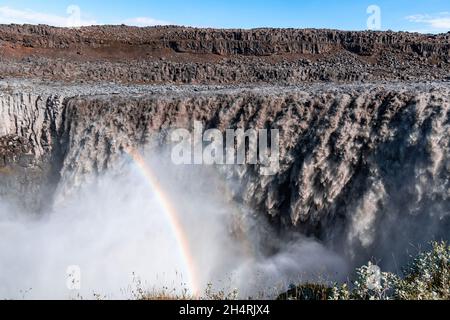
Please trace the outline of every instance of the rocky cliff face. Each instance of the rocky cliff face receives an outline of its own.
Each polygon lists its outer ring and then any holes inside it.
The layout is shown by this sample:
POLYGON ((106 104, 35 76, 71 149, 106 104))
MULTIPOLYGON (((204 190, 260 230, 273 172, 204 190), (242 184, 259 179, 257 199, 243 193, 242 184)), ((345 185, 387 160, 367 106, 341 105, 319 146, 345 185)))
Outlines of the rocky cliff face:
POLYGON ((415 33, 381 32, 351 32, 332 30, 302 29, 254 29, 250 30, 236 29, 223 30, 217 29, 201 29, 170 26, 164 27, 139 28, 122 26, 106 26, 86 27, 75 29, 56 28, 43 25, 36 26, 30 25, 21 26, 17 25, 5 25, 0 28, 0 39, 9 42, 13 42, 24 47, 60 49, 87 47, 96 48, 108 48, 114 45, 122 44, 128 46, 145 46, 152 51, 168 49, 180 52, 202 54, 237 55, 248 55, 265 56, 288 53, 315 54, 327 53, 334 50, 343 49, 362 55, 371 55, 384 49, 406 53, 416 53, 422 56, 448 56, 450 47, 448 34, 434 35, 423 35, 415 33))
POLYGON ((363 248, 374 248, 379 240, 389 239, 393 247, 411 238, 448 237, 450 182, 450 124, 449 120, 450 88, 444 84, 391 85, 382 86, 366 85, 249 88, 191 87, 169 91, 163 88, 151 88, 152 92, 133 95, 124 92, 108 96, 94 95, 62 98, 54 95, 45 97, 29 94, 3 95, 0 105, 1 136, 0 141, 0 191, 11 187, 11 181, 4 178, 16 173, 30 181, 15 180, 15 187, 25 199, 32 194, 38 206, 49 202, 56 187, 60 196, 81 185, 88 177, 112 168, 126 148, 143 146, 155 140, 164 142, 164 133, 171 128, 191 128, 194 120, 200 121, 208 128, 268 128, 280 130, 280 169, 274 176, 260 176, 256 166, 234 167, 221 171, 229 182, 238 181, 239 187, 231 188, 234 199, 270 220, 279 230, 294 229, 326 240, 338 246, 344 242, 351 242, 363 248))
POLYGON ((173 27, 135 28, 120 26, 103 26, 74 29, 54 28, 46 26, 0 26, 0 72, 5 77, 36 77, 51 80, 78 81, 110 81, 126 83, 188 83, 192 84, 283 83, 294 84, 307 82, 328 81, 350 82, 359 81, 399 80, 403 81, 444 80, 450 78, 450 34, 429 35, 389 32, 347 32, 332 30, 263 29, 245 30, 222 30, 173 27))

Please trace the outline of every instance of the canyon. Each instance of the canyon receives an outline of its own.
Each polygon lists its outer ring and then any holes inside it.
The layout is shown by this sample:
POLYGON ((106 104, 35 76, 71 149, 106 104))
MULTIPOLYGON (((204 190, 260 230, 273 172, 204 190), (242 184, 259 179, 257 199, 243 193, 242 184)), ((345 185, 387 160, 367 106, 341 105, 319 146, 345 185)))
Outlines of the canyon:
MULTIPOLYGON (((136 28, 121 26, 84 27, 78 29, 9 25, 0 28, 0 197, 38 216, 51 210, 54 206, 97 176, 114 169, 129 148, 159 155, 166 146, 170 129, 184 128, 190 130, 197 120, 207 129, 278 129, 280 133, 280 165, 275 175, 260 176, 258 165, 217 166, 216 171, 227 185, 230 201, 248 209, 248 214, 264 221, 275 237, 288 238, 293 233, 318 239, 331 249, 344 253, 358 264, 376 256, 386 268, 394 268, 393 254, 400 258, 409 244, 423 244, 436 239, 449 239, 450 215, 450 59, 450 34, 430 35, 388 32, 349 32, 330 30, 261 29, 249 30, 221 30, 172 27, 136 28)), ((278 244, 263 238, 276 252, 278 244)))

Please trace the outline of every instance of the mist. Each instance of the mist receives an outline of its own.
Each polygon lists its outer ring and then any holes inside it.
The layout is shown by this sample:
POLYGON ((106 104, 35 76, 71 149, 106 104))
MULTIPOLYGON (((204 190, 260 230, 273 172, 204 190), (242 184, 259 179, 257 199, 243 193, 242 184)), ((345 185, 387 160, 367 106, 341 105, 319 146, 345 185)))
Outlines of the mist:
MULTIPOLYGON (((200 165, 174 165, 167 151, 154 149, 150 152, 143 153, 148 166, 156 177, 175 210, 188 243, 188 252, 183 252, 170 220, 140 167, 128 155, 124 155, 102 174, 77 177, 77 184, 71 185, 70 180, 59 182, 53 198, 46 199, 51 209, 39 214, 23 210, 5 197, 0 200, 0 299, 134 299, 138 290, 147 290, 150 294, 181 295, 185 293, 203 295, 209 286, 213 292, 237 293, 239 298, 271 299, 288 289, 290 285, 308 282, 324 283, 348 281, 352 276, 354 268, 371 260, 381 266, 383 270, 397 272, 420 247, 430 241, 448 238, 448 211, 445 202, 437 202, 427 210, 414 215, 401 213, 399 200, 384 206, 383 215, 378 214, 380 203, 394 197, 377 184, 372 184, 360 204, 346 213, 350 218, 346 227, 336 223, 328 229, 321 240, 305 236, 292 230, 278 230, 262 215, 234 198, 233 191, 240 190, 242 181, 225 179, 223 171, 214 166, 200 165)), ((234 167, 222 167, 227 171, 234 167)))
MULTIPOLYGON (((137 284, 149 292, 190 293, 189 271, 169 221, 139 168, 129 157, 125 156, 116 167, 97 177, 91 177, 81 188, 75 189, 54 205, 52 210, 41 215, 25 212, 2 199, 0 206, 0 297, 10 299, 91 299, 97 297, 112 299, 133 299, 137 284), (80 273, 75 279, 72 270, 80 273)), ((252 211, 233 201, 227 194, 228 186, 211 166, 174 166, 160 154, 156 156, 146 156, 146 160, 157 176, 166 194, 176 208, 189 244, 200 293, 210 284, 213 291, 238 292, 239 297, 273 298, 291 284, 309 280, 331 280, 342 279, 349 272, 346 260, 317 241, 298 236, 283 240, 273 233, 270 227, 252 211), (276 242, 277 251, 269 254, 265 251, 263 238, 276 242)))

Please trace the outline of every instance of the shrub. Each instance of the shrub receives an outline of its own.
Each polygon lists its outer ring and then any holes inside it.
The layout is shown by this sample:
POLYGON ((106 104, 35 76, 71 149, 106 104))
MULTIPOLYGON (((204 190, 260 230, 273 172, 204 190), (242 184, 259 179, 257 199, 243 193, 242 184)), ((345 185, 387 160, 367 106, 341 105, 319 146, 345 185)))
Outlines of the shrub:
POLYGON ((405 267, 405 277, 396 284, 396 290, 395 294, 397 299, 414 300, 446 300, 450 299, 450 246, 444 242, 436 242, 432 244, 432 250, 418 255, 409 266, 405 267))
POLYGON ((332 293, 329 298, 332 300, 389 300, 393 299, 394 288, 399 279, 396 275, 386 272, 381 272, 379 267, 369 262, 369 264, 356 270, 356 279, 353 283, 351 291, 345 283, 343 286, 334 286, 332 289, 332 293))
POLYGON ((303 301, 312 300, 327 300, 332 293, 332 289, 330 287, 320 284, 309 283, 299 286, 292 286, 287 292, 280 295, 276 300, 305 300, 303 301))
POLYGON ((450 299, 450 246, 445 242, 432 242, 432 250, 420 253, 403 271, 403 278, 394 274, 380 271, 378 267, 370 263, 358 269, 356 278, 351 289, 345 284, 341 286, 333 286, 332 293, 329 298, 336 300, 345 300, 349 299, 362 300, 446 300, 450 299))

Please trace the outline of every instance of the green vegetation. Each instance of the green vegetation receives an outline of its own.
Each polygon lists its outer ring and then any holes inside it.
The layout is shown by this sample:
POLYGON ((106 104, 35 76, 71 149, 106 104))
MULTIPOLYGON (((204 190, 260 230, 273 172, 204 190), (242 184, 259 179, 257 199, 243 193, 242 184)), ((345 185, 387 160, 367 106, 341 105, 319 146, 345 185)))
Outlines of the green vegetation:
MULTIPOLYGON (((277 300, 450 300, 450 245, 446 242, 433 242, 431 250, 422 252, 416 257, 412 259, 411 263, 404 268, 401 275, 381 271, 379 267, 371 263, 356 269, 354 280, 350 283, 336 284, 330 286, 322 284, 307 283, 291 288, 286 292, 279 295, 277 300)), ((150 291, 145 289, 140 279, 134 278, 134 288, 131 292, 131 299, 136 300, 235 300, 240 298, 237 290, 227 291, 223 290, 216 292, 210 284, 201 297, 192 297, 187 289, 180 293, 176 290, 163 289, 158 291, 150 291)), ((94 296, 98 299, 108 299, 99 295, 94 296)), ((260 297, 267 297, 263 293, 260 297)))
POLYGON ((377 266, 371 263, 356 270, 356 276, 354 281, 349 284, 334 285, 330 287, 316 284, 304 284, 295 288, 291 288, 288 292, 279 296, 278 299, 287 300, 446 300, 450 299, 450 246, 445 242, 434 242, 430 251, 420 253, 403 271, 401 275, 381 271, 377 266))

